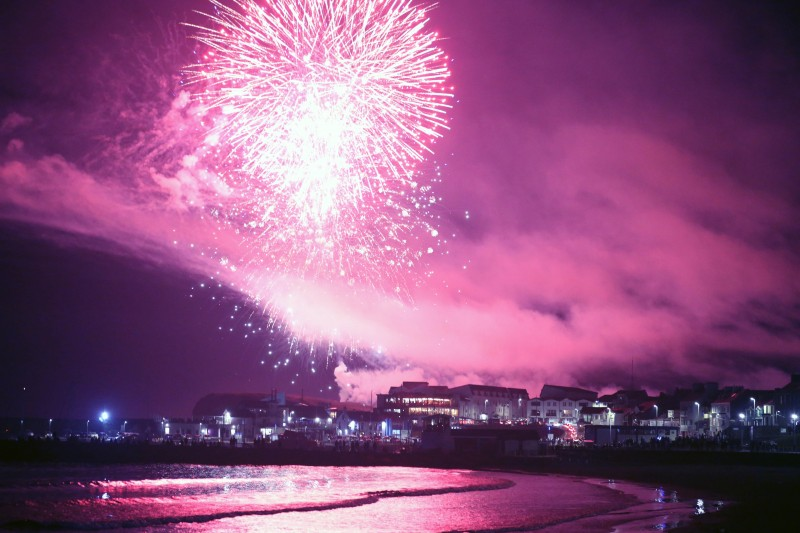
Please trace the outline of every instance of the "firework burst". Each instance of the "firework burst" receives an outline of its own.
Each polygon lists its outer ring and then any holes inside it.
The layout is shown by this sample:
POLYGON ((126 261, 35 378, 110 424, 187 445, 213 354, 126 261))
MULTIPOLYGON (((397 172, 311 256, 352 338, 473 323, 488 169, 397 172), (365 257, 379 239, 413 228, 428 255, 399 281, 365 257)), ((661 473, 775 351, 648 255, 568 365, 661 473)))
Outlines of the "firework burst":
POLYGON ((418 167, 446 126, 445 113, 451 102, 451 89, 444 86, 449 76, 446 57, 437 46, 437 34, 426 30, 428 7, 415 7, 407 0, 281 0, 262 5, 254 1, 232 0, 228 4, 212 0, 213 14, 203 14, 210 24, 195 26, 195 37, 203 46, 199 61, 186 69, 188 81, 198 88, 196 95, 206 110, 206 156, 214 169, 228 184, 234 193, 219 200, 219 218, 237 229, 251 251, 248 261, 279 274, 401 291, 402 281, 437 240, 431 207, 436 201, 429 182, 418 177, 418 167))

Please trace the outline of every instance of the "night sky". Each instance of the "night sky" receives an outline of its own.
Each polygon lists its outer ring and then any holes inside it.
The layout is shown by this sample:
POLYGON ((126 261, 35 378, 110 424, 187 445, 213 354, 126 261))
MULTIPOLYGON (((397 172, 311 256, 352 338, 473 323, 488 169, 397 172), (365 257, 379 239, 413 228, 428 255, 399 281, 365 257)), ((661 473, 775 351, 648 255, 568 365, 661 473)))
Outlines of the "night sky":
POLYGON ((549 2, 498 0, 442 0, 429 21, 450 57, 455 99, 448 130, 425 165, 441 167, 441 183, 435 183, 440 232, 449 241, 426 265, 435 275, 411 286, 410 298, 398 301, 381 294, 309 292, 294 311, 298 332, 337 330, 336 340, 359 349, 358 361, 326 355, 324 335, 316 335, 316 352, 310 355, 305 342, 290 348, 285 331, 236 290, 245 281, 219 275, 218 266, 197 251, 213 245, 233 256, 249 254, 232 235, 215 233, 201 213, 180 203, 192 188, 180 163, 193 147, 183 138, 173 136, 181 68, 190 62, 194 45, 179 22, 198 20, 192 9, 208 10, 205 1, 8 1, 0 6, 0 273, 2 296, 0 416, 85 417, 106 409, 124 416, 185 416, 205 393, 282 390, 363 400, 406 379, 456 386, 471 382, 521 387, 536 395, 544 382, 608 391, 632 385, 655 392, 704 380, 763 389, 782 386, 800 367, 800 119, 798 13, 781 4, 742 2, 549 2))

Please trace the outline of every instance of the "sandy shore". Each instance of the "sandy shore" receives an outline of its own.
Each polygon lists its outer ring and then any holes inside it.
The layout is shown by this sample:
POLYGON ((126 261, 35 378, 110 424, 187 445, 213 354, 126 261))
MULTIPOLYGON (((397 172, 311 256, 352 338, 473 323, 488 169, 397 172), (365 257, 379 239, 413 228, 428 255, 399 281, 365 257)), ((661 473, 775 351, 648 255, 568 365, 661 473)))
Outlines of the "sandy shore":
MULTIPOLYGON (((583 482, 604 487, 637 499, 638 503, 615 510, 547 527, 542 530, 548 533, 571 533, 578 531, 585 533, 635 533, 651 531, 678 530, 691 531, 697 517, 698 510, 697 506, 698 498, 670 487, 655 487, 645 484, 616 480, 602 480, 582 478, 583 482)), ((701 500, 703 503, 702 512, 715 513, 721 509, 720 504, 726 505, 726 502, 701 500)))
MULTIPOLYGON (((670 491, 675 490, 682 500, 703 499, 705 504, 713 506, 718 502, 726 502, 720 510, 706 513, 669 531, 694 532, 723 532, 794 531, 792 524, 796 523, 796 503, 800 490, 800 454, 772 454, 720 452, 626 450, 601 450, 596 452, 566 453, 549 462, 544 460, 540 471, 597 478, 634 481, 644 487, 663 487, 670 491)), ((616 531, 627 531, 621 527, 616 531)))
MULTIPOLYGON (((668 493, 675 491, 684 503, 700 497, 714 506, 718 502, 730 502, 717 511, 698 516, 691 521, 673 520, 668 529, 672 531, 723 532, 792 531, 797 497, 800 493, 800 454, 752 453, 707 451, 616 449, 588 450, 584 449, 560 450, 546 456, 512 457, 463 456, 419 453, 396 454, 338 452, 323 450, 291 450, 266 448, 191 447, 156 445, 126 445, 91 443, 5 442, 0 442, 0 461, 12 462, 125 463, 260 464, 299 464, 317 466, 413 466, 422 467, 503 470, 541 474, 554 474, 591 478, 604 482, 634 481, 648 500, 647 492, 662 486, 668 493)), ((636 531, 625 526, 643 515, 627 512, 588 518, 579 526, 585 531, 636 531)), ((659 509, 640 509, 646 513, 660 513, 659 509)))

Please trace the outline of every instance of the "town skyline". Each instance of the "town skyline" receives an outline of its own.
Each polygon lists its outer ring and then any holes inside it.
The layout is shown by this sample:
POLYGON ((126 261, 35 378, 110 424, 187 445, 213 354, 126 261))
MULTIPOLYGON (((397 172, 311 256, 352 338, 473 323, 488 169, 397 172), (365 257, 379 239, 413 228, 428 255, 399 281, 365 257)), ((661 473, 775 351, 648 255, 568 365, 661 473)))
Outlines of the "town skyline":
MULTIPOLYGON (((237 390, 221 390, 207 391, 199 398, 186 398, 185 405, 192 405, 191 411, 171 412, 162 408, 145 415, 136 411, 109 411, 110 402, 99 402, 93 412, 75 413, 57 416, 62 419, 82 419, 88 415, 90 421, 103 415, 115 419, 181 418, 197 416, 197 407, 210 398, 232 398, 231 402, 235 403, 237 398, 248 398, 274 402, 277 396, 295 403, 334 406, 343 409, 374 412, 380 411, 381 398, 408 387, 449 393, 470 387, 474 387, 524 393, 528 418, 532 416, 539 417, 541 423, 544 415, 530 415, 529 401, 557 396, 564 399, 583 399, 586 394, 592 395, 593 401, 608 401, 615 396, 625 395, 631 406, 649 404, 648 410, 661 401, 671 405, 680 397, 691 397, 704 400, 702 405, 708 408, 715 395, 741 395, 752 401, 752 395, 758 396, 761 405, 774 404, 774 397, 782 391, 789 391, 793 396, 780 402, 791 402, 800 417, 800 403, 794 406, 800 399, 795 390, 800 391, 800 372, 789 374, 783 384, 773 388, 755 388, 744 383, 732 384, 707 381, 675 384, 671 387, 663 389, 633 386, 617 388, 609 386, 596 388, 543 382, 540 389, 528 387, 512 387, 487 383, 462 383, 458 385, 437 384, 426 381, 405 381, 383 390, 377 389, 370 391, 370 399, 362 401, 348 401, 340 394, 327 393, 323 390, 321 394, 301 388, 287 389, 276 387, 245 391, 237 390), (540 390, 539 394, 531 394, 536 390, 540 390)), ((53 419, 53 414, 14 412, 4 412, 0 417, 16 419, 23 418, 53 419)), ((557 422, 557 418, 552 415, 549 422, 557 422)), ((659 411, 656 407, 656 418, 659 411)))
MULTIPOLYGON (((800 183, 797 178, 800 101, 796 13, 788 5, 741 2, 664 3, 660 2, 578 3, 444 0, 424 13, 429 77, 439 85, 435 125, 423 126, 420 159, 394 160, 388 149, 381 179, 403 178, 364 194, 364 180, 351 180, 362 192, 337 205, 348 227, 320 225, 316 238, 308 238, 302 216, 284 216, 285 196, 256 168, 241 189, 234 157, 215 159, 200 90, 189 84, 187 69, 205 50, 192 25, 209 25, 209 0, 56 2, 12 0, 0 7, 0 70, 7 74, 0 82, 0 274, 2 285, 0 412, 64 416, 104 409, 146 416, 159 410, 186 413, 197 395, 212 390, 252 392, 277 388, 358 402, 403 380, 446 384, 483 383, 532 388, 548 383, 619 390, 634 385, 662 391, 670 384, 715 381, 767 389, 782 386, 800 362, 800 183)), ((362 138, 362 113, 347 115, 348 148, 369 145, 375 135, 390 144, 383 127, 362 138)), ((331 175, 308 174, 336 188, 341 171, 363 163, 356 157, 331 175)), ((376 88, 402 100, 413 83, 387 84, 376 88)), ((337 81, 353 90, 377 77, 345 76, 337 81)), ((340 108, 384 112, 375 99, 340 108)), ((267 121, 266 131, 283 144, 282 131, 297 131, 267 121)), ((311 135, 318 129, 288 114, 282 118, 311 135)), ((308 65, 280 61, 290 80, 308 65)), ((316 73, 330 75, 331 57, 313 64, 316 73)), ((291 159, 312 170, 317 156, 291 159)))

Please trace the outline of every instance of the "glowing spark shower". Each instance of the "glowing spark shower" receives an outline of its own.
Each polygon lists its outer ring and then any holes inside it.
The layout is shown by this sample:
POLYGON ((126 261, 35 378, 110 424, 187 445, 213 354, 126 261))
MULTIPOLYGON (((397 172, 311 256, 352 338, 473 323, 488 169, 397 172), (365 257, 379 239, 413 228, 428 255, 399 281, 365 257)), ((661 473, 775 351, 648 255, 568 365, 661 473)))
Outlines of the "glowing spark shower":
POLYGON ((205 48, 197 62, 186 71, 206 112, 206 159, 232 190, 231 196, 218 198, 220 219, 236 228, 249 250, 247 261, 264 270, 319 281, 364 285, 400 292, 403 278, 437 239, 431 207, 436 201, 428 179, 418 176, 418 166, 431 151, 431 145, 447 127, 445 113, 450 104, 452 90, 444 85, 449 75, 446 56, 437 46, 437 34, 426 30, 428 7, 414 7, 408 0, 284 0, 261 5, 255 1, 235 0, 228 6, 217 0, 210 0, 214 7, 207 26, 195 26, 195 37, 205 48))

